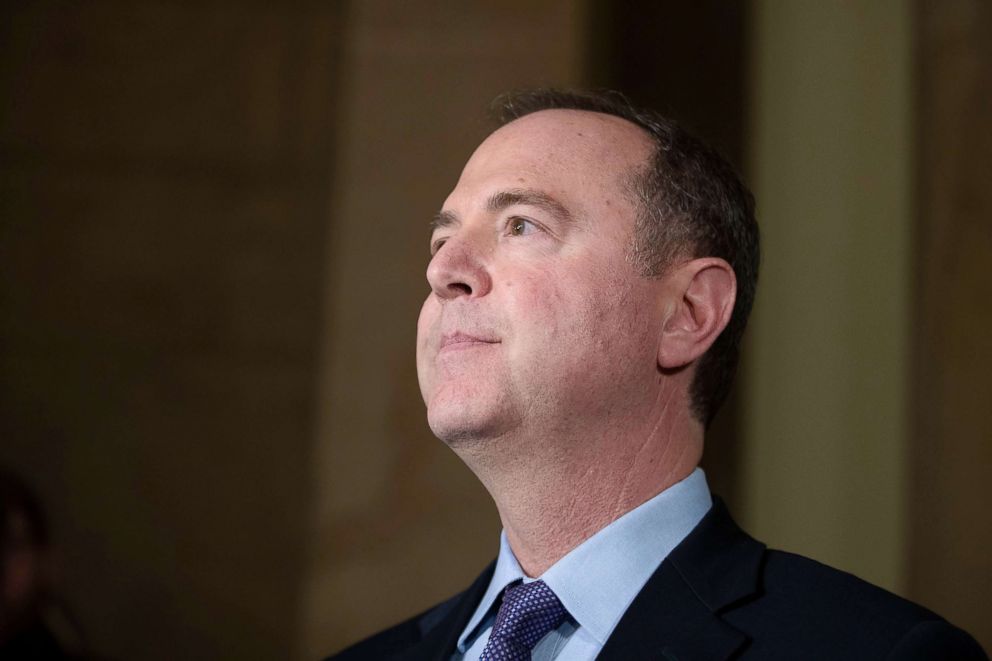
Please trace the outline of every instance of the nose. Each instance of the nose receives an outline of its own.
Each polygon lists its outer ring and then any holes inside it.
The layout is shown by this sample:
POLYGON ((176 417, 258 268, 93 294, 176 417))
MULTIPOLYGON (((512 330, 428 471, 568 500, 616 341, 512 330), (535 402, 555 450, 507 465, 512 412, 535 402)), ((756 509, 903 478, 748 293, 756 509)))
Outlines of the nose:
POLYGON ((460 297, 477 297, 486 295, 491 289, 492 281, 480 246, 468 236, 454 236, 449 238, 433 256, 427 268, 427 278, 433 293, 443 301, 456 299, 460 297))

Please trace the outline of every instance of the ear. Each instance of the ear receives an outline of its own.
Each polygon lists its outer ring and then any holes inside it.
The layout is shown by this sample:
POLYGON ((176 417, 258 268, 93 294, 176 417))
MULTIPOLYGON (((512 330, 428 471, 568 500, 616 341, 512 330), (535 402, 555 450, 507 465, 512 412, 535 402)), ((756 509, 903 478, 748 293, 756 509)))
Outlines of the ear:
POLYGON ((732 314, 736 295, 736 277, 730 265, 723 259, 710 257, 691 260, 665 276, 669 280, 671 300, 666 307, 666 319, 663 325, 658 355, 659 366, 663 369, 676 369, 689 364, 705 353, 728 324, 732 314))

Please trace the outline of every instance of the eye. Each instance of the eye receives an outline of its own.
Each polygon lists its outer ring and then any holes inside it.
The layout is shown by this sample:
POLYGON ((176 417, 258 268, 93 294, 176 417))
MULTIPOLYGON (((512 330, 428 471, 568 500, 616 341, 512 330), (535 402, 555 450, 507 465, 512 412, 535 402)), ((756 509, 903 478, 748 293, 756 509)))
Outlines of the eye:
POLYGON ((538 230, 537 225, 533 222, 524 218, 514 217, 509 220, 507 230, 508 234, 512 236, 521 236, 533 233, 538 230))
POLYGON ((442 237, 432 241, 430 245, 430 255, 434 256, 447 241, 447 237, 442 237))

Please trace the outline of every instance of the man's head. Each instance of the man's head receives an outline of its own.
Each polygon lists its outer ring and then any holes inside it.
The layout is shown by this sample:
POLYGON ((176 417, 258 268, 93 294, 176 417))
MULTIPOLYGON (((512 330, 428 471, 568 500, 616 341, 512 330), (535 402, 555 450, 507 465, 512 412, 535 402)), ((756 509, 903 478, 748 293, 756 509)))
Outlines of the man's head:
MULTIPOLYGON (((726 375, 725 356, 736 357, 736 340, 729 349, 713 345, 731 318, 736 282, 749 267, 737 268, 739 238, 757 245, 749 196, 724 163, 670 122, 636 112, 615 98, 532 92, 504 100, 500 117, 505 124, 483 143, 469 161, 435 224, 428 277, 432 290, 424 304, 418 328, 418 369, 432 429, 447 441, 505 435, 526 426, 530 434, 574 434, 590 423, 617 420, 671 404, 658 401, 665 379, 681 381, 685 404, 701 422, 709 419, 714 387, 697 396, 701 375, 690 385, 685 369, 705 362, 703 353, 719 350, 718 370, 726 375), (734 223, 716 216, 738 213, 751 223, 742 236, 722 236, 720 228, 734 223)), ((754 285, 745 283, 748 301, 737 305, 745 317, 754 285)))
POLYGON ((493 106, 498 122, 504 125, 528 114, 551 108, 568 108, 604 113, 625 119, 643 129, 653 142, 653 153, 630 181, 631 191, 639 201, 632 253, 644 274, 657 278, 682 257, 719 256, 733 267, 737 281, 737 292, 733 315, 727 327, 707 353, 699 360, 691 390, 693 413, 707 425, 726 398, 736 371, 741 341, 755 296, 760 258, 758 226, 755 219, 753 197, 733 168, 720 154, 696 138, 675 122, 654 111, 633 106, 618 93, 581 93, 550 90, 534 90, 498 96, 493 106))

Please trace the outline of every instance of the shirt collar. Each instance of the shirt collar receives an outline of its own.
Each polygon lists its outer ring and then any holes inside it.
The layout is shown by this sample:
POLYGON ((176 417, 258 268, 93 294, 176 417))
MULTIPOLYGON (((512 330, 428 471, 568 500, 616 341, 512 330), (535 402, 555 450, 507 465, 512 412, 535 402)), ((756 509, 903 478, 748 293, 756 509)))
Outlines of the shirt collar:
MULTIPOLYGON (((573 619, 603 645, 630 604, 659 565, 699 522, 713 504, 703 471, 697 467, 689 476, 609 524, 563 557, 540 577, 555 592, 573 619)), ((500 550, 493 576, 486 592, 458 641, 458 648, 463 652, 489 614, 501 591, 509 584, 526 578, 509 545, 505 531, 500 536, 500 550)))
POLYGON ((500 549, 495 569, 487 589, 472 616, 458 640, 458 649, 460 653, 464 654, 469 645, 469 641, 477 636, 477 630, 490 613, 496 600, 505 587, 526 577, 510 547, 504 529, 500 536, 500 549))
POLYGON ((575 620, 603 645, 631 603, 663 560, 695 527, 713 504, 703 471, 697 467, 689 476, 612 522, 574 549, 546 571, 542 578, 555 593, 575 620))

